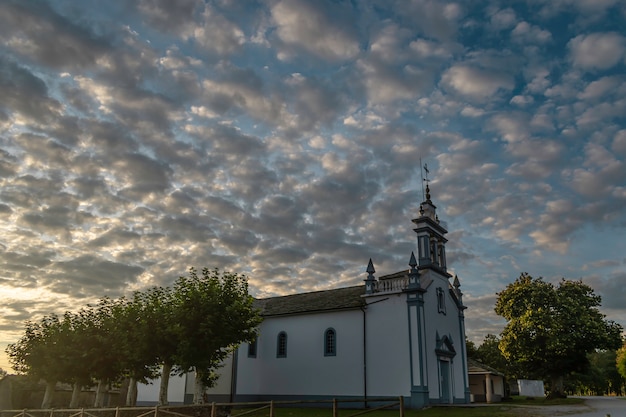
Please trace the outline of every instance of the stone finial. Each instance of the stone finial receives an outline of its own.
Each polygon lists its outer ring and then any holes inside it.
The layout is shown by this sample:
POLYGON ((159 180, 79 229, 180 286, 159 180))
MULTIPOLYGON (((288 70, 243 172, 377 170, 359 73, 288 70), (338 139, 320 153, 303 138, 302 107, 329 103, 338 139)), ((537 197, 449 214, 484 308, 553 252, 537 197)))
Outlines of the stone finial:
POLYGON ((365 281, 366 290, 366 294, 371 294, 375 292, 376 288, 376 279, 374 275, 375 271, 373 263, 371 258, 370 257, 369 262, 366 271, 368 274, 367 279, 363 280, 365 281))
POLYGON ((414 253, 412 250, 410 260, 408 265, 411 266, 411 269, 415 269, 415 268, 417 265, 416 259, 414 255, 414 253))
POLYGON ((417 268, 417 262, 413 251, 410 257, 409 264, 410 268, 408 276, 409 281, 408 284, 408 289, 413 290, 417 289, 421 287, 420 280, 419 272, 417 268))
POLYGON ((462 306, 462 300, 463 294, 460 288, 461 285, 457 275, 455 274, 454 280, 453 283, 453 287, 455 288, 455 292, 462 306))

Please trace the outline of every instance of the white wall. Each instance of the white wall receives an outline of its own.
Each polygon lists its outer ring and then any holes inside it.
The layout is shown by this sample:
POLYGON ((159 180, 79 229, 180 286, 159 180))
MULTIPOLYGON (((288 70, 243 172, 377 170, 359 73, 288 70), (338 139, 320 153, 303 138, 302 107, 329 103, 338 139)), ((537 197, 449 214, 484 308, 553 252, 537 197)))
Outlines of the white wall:
POLYGON ((363 395, 363 353, 362 314, 361 309, 335 312, 277 317, 266 317, 260 327, 260 335, 257 341, 257 358, 248 358, 248 344, 241 345, 238 353, 237 378, 237 395, 319 395, 324 396, 337 395, 358 396, 363 395), (324 334, 329 327, 336 331, 337 347, 337 356, 324 356, 324 334), (277 338, 280 331, 287 333, 287 354, 285 358, 276 358, 277 338))
POLYGON ((408 309, 405 292, 394 294, 385 294, 365 298, 368 303, 366 316, 367 328, 367 343, 368 396, 387 396, 410 395, 411 382, 410 375, 409 338, 408 309))
MULTIPOLYGON (((233 356, 231 355, 224 360, 222 367, 217 370, 219 377, 214 387, 206 389, 207 395, 230 395, 232 381, 233 363, 233 356)), ((195 392, 195 373, 190 373, 188 377, 187 388, 187 394, 193 395, 195 392)))
MULTIPOLYGON (((238 362, 236 366, 237 396, 275 395, 318 396, 364 396, 363 325, 363 311, 356 310, 286 316, 266 317, 260 327, 260 335, 257 341, 257 354, 255 358, 248 358, 248 344, 243 344, 238 350, 238 362), (324 356, 324 336, 328 327, 336 331, 337 356, 324 356), (287 333, 287 357, 276 358, 277 336, 282 331, 287 333)), ((367 344, 367 396, 411 396, 411 372, 407 293, 387 293, 364 298, 368 304, 365 315, 367 344)), ((425 336, 425 371, 431 399, 438 400, 441 394, 438 357, 435 352, 437 330, 440 337, 447 335, 453 339, 456 355, 451 362, 451 395, 456 401, 465 397, 463 349, 464 340, 461 335, 458 309, 449 291, 448 280, 430 272, 422 276, 423 280, 434 279, 424 294, 425 336), (436 287, 443 287, 446 301, 446 314, 438 313, 436 287)), ((230 394, 232 365, 229 360, 224 368, 218 386, 207 393, 211 394, 230 394)), ((185 378, 172 377, 170 381, 169 402, 184 402, 185 378)), ((154 385, 140 386, 138 400, 155 402, 158 396, 158 379, 154 385)), ((193 393, 193 384, 187 383, 187 393, 193 393)))
POLYGON ((455 399, 461 399, 465 397, 464 377, 465 369, 462 356, 465 342, 461 337, 459 317, 459 311, 449 291, 448 280, 430 271, 422 276, 422 280, 434 279, 428 287, 424 297, 426 333, 426 349, 428 361, 429 398, 438 399, 441 395, 440 379, 437 353, 435 353, 437 333, 442 337, 447 335, 452 339, 456 353, 451 363, 452 384, 451 393, 455 399), (446 309, 446 315, 438 312, 437 287, 444 289, 446 309))
MULTIPOLYGON (((160 386, 160 378, 155 379, 150 381, 150 384, 138 384, 137 404, 157 404, 160 386)), ((170 376, 168 387, 168 403, 184 403, 185 385, 186 376, 170 376)))

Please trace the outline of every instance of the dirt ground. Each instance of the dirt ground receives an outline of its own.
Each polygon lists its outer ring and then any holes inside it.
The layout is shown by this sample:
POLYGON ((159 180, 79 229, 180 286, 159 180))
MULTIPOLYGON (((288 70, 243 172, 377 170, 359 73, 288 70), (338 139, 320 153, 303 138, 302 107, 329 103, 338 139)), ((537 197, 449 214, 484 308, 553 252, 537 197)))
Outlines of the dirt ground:
POLYGON ((585 417, 619 417, 626 416, 626 397, 579 397, 584 399, 584 404, 580 405, 533 406, 522 406, 518 408, 520 417, 566 416, 585 417))

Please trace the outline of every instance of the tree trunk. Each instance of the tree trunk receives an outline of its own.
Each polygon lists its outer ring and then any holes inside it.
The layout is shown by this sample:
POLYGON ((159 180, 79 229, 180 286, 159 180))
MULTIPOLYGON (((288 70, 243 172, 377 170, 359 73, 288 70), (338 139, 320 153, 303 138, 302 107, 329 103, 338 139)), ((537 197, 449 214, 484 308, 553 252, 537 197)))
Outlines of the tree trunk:
POLYGON ((168 391, 169 379, 172 366, 171 364, 164 364, 162 368, 161 379, 159 394, 158 405, 168 405, 168 400, 167 395, 168 391))
POLYGON ((134 377, 130 377, 128 382, 128 386, 126 398, 126 403, 125 401, 126 406, 134 406, 136 405, 137 395, 137 382, 134 377))
POLYGON ((563 381, 563 376, 561 375, 551 377, 551 382, 550 391, 547 397, 547 399, 565 398, 567 396, 564 394, 563 381))
POLYGON ((194 399, 193 403, 197 405, 205 403, 204 398, 204 392, 205 388, 204 384, 202 380, 202 372, 196 369, 195 374, 195 382, 194 399))
POLYGON ((98 383, 97 387, 95 400, 94 405, 94 407, 99 408, 105 407, 104 406, 104 398, 106 390, 106 382, 103 380, 99 380, 98 383))
POLYGON ((46 381, 46 388, 44 396, 41 407, 43 409, 48 409, 52 408, 52 402, 54 398, 55 391, 56 385, 56 381, 46 381))
POLYGON ((80 395, 82 390, 82 386, 77 382, 73 383, 73 388, 72 395, 70 403, 69 408, 78 408, 80 404, 80 395))

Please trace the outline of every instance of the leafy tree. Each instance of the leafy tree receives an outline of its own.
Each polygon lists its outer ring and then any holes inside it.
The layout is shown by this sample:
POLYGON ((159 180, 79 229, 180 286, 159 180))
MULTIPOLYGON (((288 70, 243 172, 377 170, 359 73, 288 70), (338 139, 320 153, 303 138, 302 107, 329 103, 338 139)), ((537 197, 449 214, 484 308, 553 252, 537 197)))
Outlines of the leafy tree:
POLYGON ((535 279, 523 272, 518 279, 499 293, 494 312, 508 320, 507 324, 501 335, 499 346, 507 360, 517 363, 525 377, 547 379, 550 383, 550 397, 563 395, 563 378, 570 373, 584 371, 589 365, 588 354, 597 349, 616 349, 621 343, 621 325, 607 319, 597 310, 601 303, 601 297, 595 294, 592 288, 580 281, 563 280, 556 286, 539 278, 535 279))
POLYGON ((624 341, 622 346, 617 352, 616 359, 616 363, 617 369, 621 376, 625 379, 626 379, 626 341, 624 341))
POLYGON ((122 299, 123 307, 116 316, 117 324, 119 328, 121 350, 120 358, 124 375, 128 380, 128 389, 126 399, 126 406, 132 406, 136 405, 137 389, 137 382, 147 383, 149 379, 156 378, 159 374, 159 366, 158 351, 154 345, 162 342, 155 337, 154 318, 151 310, 148 306, 150 300, 149 296, 155 289, 151 289, 145 292, 135 292, 131 300, 122 299))
POLYGON ((590 365, 584 373, 574 373, 569 384, 568 391, 583 395, 603 395, 612 394, 621 395, 624 380, 618 372, 616 365, 616 352, 612 350, 603 350, 590 353, 588 356, 590 365))
POLYGON ((479 361, 503 373, 508 371, 510 367, 508 362, 499 348, 500 339, 495 335, 491 334, 487 334, 482 343, 477 349, 477 357, 479 361))
POLYGON ((50 408, 52 403, 57 382, 63 379, 65 375, 62 362, 58 360, 62 352, 60 341, 61 327, 59 318, 55 315, 44 316, 38 324, 30 321, 26 322, 24 335, 15 343, 7 345, 6 352, 13 369, 19 373, 25 374, 36 380, 43 379, 46 383, 46 389, 41 407, 50 408))
POLYGON ((467 357, 473 359, 478 359, 478 353, 476 344, 472 341, 466 338, 465 343, 466 341, 466 347, 467 357))
POLYGON ((216 370, 239 343, 252 340, 256 337, 257 328, 261 321, 259 314, 253 307, 253 299, 248 293, 248 284, 245 276, 227 272, 221 272, 217 269, 210 270, 204 267, 200 276, 192 267, 188 276, 179 278, 175 283, 173 292, 174 308, 178 330, 178 339, 177 364, 182 372, 195 371, 196 379, 195 403, 201 403, 205 386, 212 386, 217 378, 216 370))
POLYGON ((57 359, 64 370, 63 382, 71 383, 73 386, 72 396, 70 402, 70 408, 78 407, 81 390, 83 386, 92 385, 89 359, 85 352, 85 340, 87 336, 85 330, 88 325, 80 314, 75 314, 70 312, 66 312, 60 322, 61 334, 60 332, 59 343, 62 348, 60 355, 57 359))
POLYGON ((153 287, 142 293, 136 293, 133 301, 139 305, 142 318, 139 326, 142 336, 142 349, 150 349, 151 351, 146 364, 149 368, 155 365, 161 367, 161 376, 158 403, 164 405, 168 404, 167 394, 170 377, 176 363, 176 355, 178 347, 178 326, 174 309, 172 289, 168 287, 153 287))
POLYGON ((104 395, 106 390, 112 383, 119 382, 124 374, 125 357, 127 353, 125 341, 129 328, 124 325, 124 317, 126 310, 126 302, 124 298, 114 300, 104 297, 96 304, 83 312, 86 319, 86 337, 85 344, 88 348, 87 354, 91 363, 90 369, 92 377, 98 381, 98 386, 94 406, 103 407, 104 395))
POLYGON ((3 370, 5 369, 0 368, 0 379, 7 375, 7 371, 3 370))

